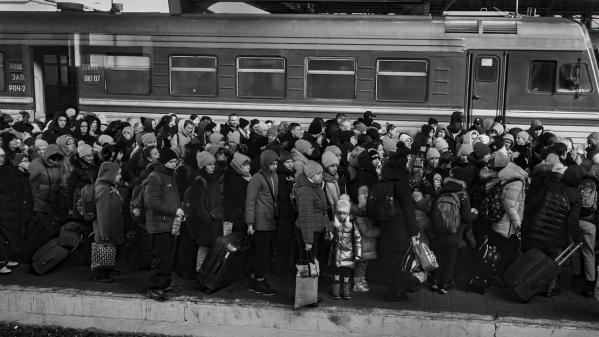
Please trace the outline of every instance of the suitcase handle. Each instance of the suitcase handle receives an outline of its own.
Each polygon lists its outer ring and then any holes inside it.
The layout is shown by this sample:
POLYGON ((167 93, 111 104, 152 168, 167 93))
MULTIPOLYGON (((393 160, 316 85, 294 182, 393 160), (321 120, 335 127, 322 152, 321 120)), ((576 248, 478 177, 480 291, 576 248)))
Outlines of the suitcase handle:
POLYGON ((581 247, 582 247, 582 243, 572 243, 565 249, 556 257, 555 262, 560 266, 574 253, 581 247))

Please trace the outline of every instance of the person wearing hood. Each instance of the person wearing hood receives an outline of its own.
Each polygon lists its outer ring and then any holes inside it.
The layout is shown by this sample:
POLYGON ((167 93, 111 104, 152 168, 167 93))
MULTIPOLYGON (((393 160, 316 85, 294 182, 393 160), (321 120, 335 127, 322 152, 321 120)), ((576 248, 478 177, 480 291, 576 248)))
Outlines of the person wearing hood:
POLYGON ((182 160, 179 164, 175 170, 174 175, 179 196, 180 200, 184 200, 183 199, 185 192, 195 179, 198 173, 197 156, 199 152, 203 152, 199 149, 201 148, 199 144, 189 143, 185 145, 185 147, 183 155, 182 160))
MULTIPOLYGON (((103 162, 100 167, 94 188, 94 197, 96 208, 96 217, 93 221, 94 237, 94 242, 114 246, 121 245, 124 241, 124 227, 123 198, 119 192, 118 186, 121 176, 121 170, 118 164, 111 162, 103 162)), ((96 274, 94 279, 99 282, 108 283, 114 282, 111 273, 113 268, 102 268, 94 270, 96 274)))
MULTIPOLYGON (((529 228, 525 233, 525 245, 526 249, 537 248, 553 259, 568 245, 571 237, 574 243, 580 243, 582 239, 582 234, 579 224, 582 202, 581 194, 578 188, 583 176, 583 171, 579 166, 574 165, 567 168, 561 177, 557 171, 546 180, 547 189, 540 207, 529 228)), ((557 296, 560 292, 557 283, 558 279, 554 279, 546 288, 546 297, 557 296)))
POLYGON ((74 130, 72 133, 77 143, 77 145, 81 145, 83 143, 88 145, 93 146, 96 139, 95 137, 90 135, 90 129, 88 120, 83 119, 75 122, 74 126, 74 130))
POLYGON ((150 118, 142 118, 141 127, 142 125, 142 131, 138 132, 136 130, 135 135, 135 140, 138 146, 142 146, 142 138, 144 135, 149 133, 154 134, 154 127, 155 129, 157 123, 154 119, 150 118))
POLYGON ((304 173, 304 168, 308 161, 312 159, 312 155, 314 150, 314 148, 311 143, 306 140, 302 139, 298 139, 295 143, 295 147, 291 149, 291 156, 294 161, 293 167, 295 172, 296 177, 303 173, 304 173))
POLYGON ((63 179, 64 169, 62 164, 65 158, 57 144, 50 144, 44 158, 37 158, 31 164, 29 169, 31 186, 34 198, 34 212, 42 214, 49 218, 56 216, 65 216, 65 205, 61 191, 63 187, 63 179))
POLYGON ((42 138, 50 144, 56 143, 56 139, 60 136, 70 134, 70 127, 68 122, 68 118, 64 112, 57 112, 54 117, 48 129, 42 134, 42 138))
POLYGON ((5 132, 0 134, 0 137, 2 141, 2 147, 9 162, 14 158, 16 154, 23 152, 20 147, 20 140, 16 135, 11 132, 5 132))
POLYGON ((345 190, 340 190, 343 184, 339 184, 339 176, 337 172, 339 165, 339 160, 334 153, 325 151, 322 157, 322 166, 324 167, 323 178, 324 183, 323 187, 327 200, 327 212, 331 221, 334 219, 334 210, 340 195, 345 194, 345 190))
POLYGON ((371 189, 373 185, 379 181, 379 175, 381 163, 381 159, 379 154, 376 150, 371 148, 366 151, 364 151, 358 156, 359 170, 357 176, 352 185, 351 194, 352 200, 357 201, 358 191, 359 187, 366 186, 371 189))
POLYGON ((45 154, 49 145, 45 140, 41 139, 36 139, 34 143, 33 150, 33 152, 31 156, 31 160, 38 158, 44 157, 45 154))
POLYGON ((250 169, 251 162, 250 158, 236 151, 229 165, 232 168, 225 172, 224 179, 223 197, 224 203, 224 218, 225 224, 232 226, 233 232, 247 233, 247 226, 245 220, 245 209, 247 189, 248 184, 251 178, 250 169))
POLYGON ((313 151, 310 158, 316 161, 320 160, 326 146, 328 146, 327 140, 324 138, 323 131, 323 124, 321 121, 322 119, 315 118, 311 123, 307 131, 303 134, 302 139, 308 141, 311 145, 313 147, 313 151))
POLYGON ((358 119, 358 122, 362 123, 367 127, 373 127, 377 129, 378 131, 381 127, 380 123, 375 122, 376 114, 371 111, 366 111, 361 118, 358 119))
POLYGON ((587 138, 586 157, 587 159, 592 160, 597 153, 599 153, 599 132, 592 132, 587 138))
POLYGON ((210 136, 213 132, 214 127, 216 127, 216 124, 209 120, 204 120, 199 123, 195 130, 195 133, 199 143, 203 146, 205 146, 210 143, 210 139, 209 138, 210 136))
POLYGON ((539 120, 533 120, 529 129, 528 130, 528 135, 529 133, 531 139, 532 147, 533 149, 540 141, 541 143, 540 138, 545 131, 542 122, 539 120))
POLYGON ((98 176, 99 169, 102 162, 94 153, 91 146, 84 143, 77 148, 77 153, 74 154, 69 158, 72 168, 66 179, 66 183, 64 187, 66 198, 66 205, 70 208, 69 211, 76 219, 80 219, 84 216, 78 212, 76 205, 77 200, 80 198, 80 192, 83 187, 88 184, 94 184, 98 176))
MULTIPOLYGON (((401 260, 410 243, 410 238, 416 235, 418 231, 416 223, 414 209, 412 199, 412 191, 409 184, 410 178, 410 174, 407 169, 408 156, 407 149, 403 149, 396 154, 389 157, 385 165, 382 170, 381 179, 381 184, 391 185, 395 202, 392 207, 396 208, 395 214, 392 218, 382 221, 377 221, 375 225, 380 229, 380 247, 383 252, 382 256, 385 267, 387 288, 385 299, 392 301, 404 301, 408 298, 406 293, 407 287, 406 281, 401 269, 401 260)), ((372 210, 368 209, 368 214, 376 214, 372 210)))
POLYGON ((275 238, 273 244, 273 273, 277 274, 281 274, 287 271, 295 271, 294 249, 294 242, 295 222, 297 217, 297 213, 292 204, 291 196, 295 182, 295 174, 293 168, 293 160, 289 152, 283 151, 280 155, 277 171, 279 184, 278 198, 280 213, 277 223, 275 233, 275 238))
POLYGON ((261 168, 259 172, 253 175, 249 182, 247 189, 245 209, 245 220, 248 227, 247 233, 253 236, 254 242, 254 253, 252 264, 250 279, 249 290, 263 295, 270 296, 276 294, 265 279, 265 274, 269 267, 269 259, 271 243, 280 213, 278 202, 279 181, 277 173, 278 161, 279 157, 273 150, 265 150, 260 156, 261 168))
POLYGON ((130 126, 125 126, 121 131, 121 136, 117 140, 117 146, 119 150, 123 152, 123 159, 122 157, 123 162, 128 162, 131 157, 134 150, 135 144, 134 137, 135 135, 134 128, 130 126))
POLYGON ((171 284, 172 258, 174 242, 173 235, 173 224, 175 217, 184 218, 186 214, 183 210, 176 188, 174 177, 174 171, 178 163, 177 153, 168 148, 160 149, 159 164, 149 175, 144 189, 143 196, 146 207, 146 228, 151 237, 151 245, 153 253, 153 260, 151 269, 152 273, 147 287, 146 296, 152 299, 161 300, 167 299, 165 291, 171 284))
POLYGON ((88 121, 89 129, 89 135, 95 138, 96 140, 102 133, 102 132, 101 128, 102 124, 99 118, 94 115, 89 115, 84 118, 84 120, 88 121))
POLYGON ((185 152, 185 146, 189 143, 191 143, 194 136, 193 134, 194 128, 194 123, 190 120, 180 120, 178 123, 178 131, 171 139, 171 147, 181 158, 185 152))
POLYGON ((33 200, 28 173, 30 165, 28 157, 24 154, 16 154, 10 166, 0 162, 0 275, 12 273, 10 268, 16 268, 19 264, 19 259, 25 236, 25 229, 29 227, 33 219, 32 215, 33 207, 33 200))
POLYGON ((449 149, 454 150, 460 137, 464 135, 463 117, 463 113, 459 111, 454 111, 451 116, 450 123, 447 128, 447 133, 445 136, 445 140, 447 141, 449 149))
POLYGON ((176 118, 171 115, 164 115, 156 127, 156 135, 158 143, 158 148, 171 148, 172 140, 177 133, 176 122, 176 118))

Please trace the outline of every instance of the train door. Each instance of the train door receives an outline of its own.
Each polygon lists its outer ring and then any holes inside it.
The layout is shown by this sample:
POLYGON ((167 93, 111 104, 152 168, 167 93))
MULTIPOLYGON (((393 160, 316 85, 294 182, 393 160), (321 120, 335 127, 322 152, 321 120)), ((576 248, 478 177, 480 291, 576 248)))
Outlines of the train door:
POLYGON ((470 53, 470 72, 468 103, 469 110, 468 119, 470 124, 474 118, 480 117, 481 119, 490 118, 504 114, 505 73, 506 71, 505 63, 506 55, 504 51, 475 50, 470 53))
MULTIPOLYGON (((34 51, 34 69, 38 67, 41 71, 39 78, 42 82, 42 91, 39 95, 43 97, 43 103, 47 117, 51 119, 55 112, 61 110, 63 111, 68 108, 77 106, 75 73, 72 59, 69 52, 69 47, 52 47, 36 48, 34 51)), ((38 93, 36 88, 36 98, 38 93)))

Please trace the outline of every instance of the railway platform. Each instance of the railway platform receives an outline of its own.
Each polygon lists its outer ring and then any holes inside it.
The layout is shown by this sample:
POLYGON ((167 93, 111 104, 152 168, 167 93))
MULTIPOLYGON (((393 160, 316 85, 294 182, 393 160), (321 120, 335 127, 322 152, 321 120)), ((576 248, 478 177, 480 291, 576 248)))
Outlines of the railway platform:
POLYGON ((321 278, 321 296, 324 302, 317 308, 303 308, 294 310, 291 303, 294 289, 293 276, 274 276, 268 279, 278 294, 269 298, 246 291, 246 280, 242 279, 221 291, 208 295, 193 289, 193 282, 174 277, 174 282, 182 292, 174 293, 170 301, 160 302, 147 299, 141 293, 148 271, 132 271, 128 268, 119 266, 120 275, 115 277, 116 283, 106 284, 94 282, 91 271, 80 263, 67 262, 45 276, 37 276, 29 273, 29 265, 21 265, 12 275, 0 277, 0 321, 34 325, 53 325, 81 329, 97 329, 110 332, 156 333, 175 336, 434 336, 485 336, 494 337, 575 336, 586 337, 599 336, 599 301, 581 296, 570 287, 571 277, 566 274, 562 279, 562 295, 553 298, 537 297, 527 304, 516 302, 507 289, 490 288, 484 296, 469 292, 459 286, 445 296, 423 289, 411 294, 408 301, 399 303, 382 301, 384 288, 373 283, 371 294, 353 294, 350 301, 332 300, 328 294, 329 282, 321 278))

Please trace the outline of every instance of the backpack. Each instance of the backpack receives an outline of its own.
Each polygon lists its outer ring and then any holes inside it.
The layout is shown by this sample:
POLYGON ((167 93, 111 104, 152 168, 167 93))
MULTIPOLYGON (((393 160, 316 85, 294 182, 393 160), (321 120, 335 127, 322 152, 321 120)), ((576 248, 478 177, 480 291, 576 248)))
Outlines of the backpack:
POLYGON ((439 196, 435 202, 431 214, 433 227, 440 232, 447 233, 456 234, 461 224, 461 216, 460 207, 461 207, 460 194, 465 192, 458 192, 456 193, 446 193, 439 196))
POLYGON ((79 196, 75 203, 76 211, 87 221, 93 221, 96 217, 96 211, 95 192, 93 184, 86 184, 81 188, 79 192, 79 196))
POLYGON ((586 178, 582 180, 582 181, 578 188, 581 194, 582 198, 582 208, 581 212, 590 215, 597 211, 597 204, 598 200, 597 187, 596 183, 591 179, 586 178))
POLYGON ((137 223, 145 223, 146 210, 145 203, 143 197, 145 187, 149 178, 146 178, 138 185, 134 187, 131 195, 130 206, 129 205, 130 210, 130 214, 133 221, 137 223), (139 209, 139 215, 134 215, 134 209, 139 209))
POLYGON ((391 219, 396 215, 398 203, 395 198, 393 182, 379 182, 373 186, 369 194, 367 202, 367 214, 376 221, 385 221, 391 219))
POLYGON ((503 216, 505 214, 505 210, 503 206, 503 191, 504 187, 513 182, 518 181, 522 181, 524 192, 526 189, 526 184, 524 180, 518 178, 514 178, 506 181, 502 183, 498 182, 491 187, 483 200, 482 205, 482 210, 486 215, 488 221, 492 222, 496 222, 500 220, 503 216))

